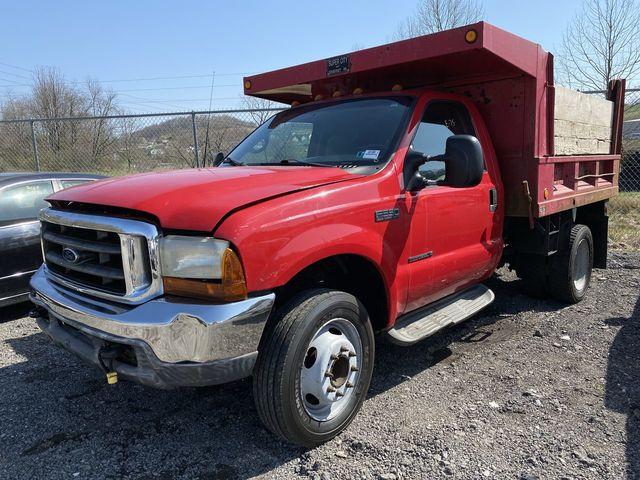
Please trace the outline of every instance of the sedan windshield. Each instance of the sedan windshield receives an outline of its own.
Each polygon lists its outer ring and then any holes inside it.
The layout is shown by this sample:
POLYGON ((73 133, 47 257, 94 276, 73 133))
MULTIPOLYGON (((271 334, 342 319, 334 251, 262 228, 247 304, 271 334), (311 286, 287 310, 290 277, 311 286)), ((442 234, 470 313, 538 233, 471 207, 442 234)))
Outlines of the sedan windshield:
POLYGON ((232 151, 227 162, 232 165, 306 165, 356 167, 379 165, 387 162, 394 149, 411 104, 411 97, 385 97, 349 100, 341 102, 298 107, 278 113, 257 129, 232 151))

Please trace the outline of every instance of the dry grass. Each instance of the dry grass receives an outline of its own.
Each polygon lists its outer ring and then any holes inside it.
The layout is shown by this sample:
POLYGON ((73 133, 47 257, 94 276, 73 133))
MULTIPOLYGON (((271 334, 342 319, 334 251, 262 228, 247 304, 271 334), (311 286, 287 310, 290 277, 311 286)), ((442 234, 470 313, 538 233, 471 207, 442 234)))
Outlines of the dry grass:
POLYGON ((625 106, 624 119, 626 121, 632 120, 640 118, 640 103, 637 104, 625 106))
POLYGON ((608 209, 609 215, 609 236, 610 244, 611 248, 640 250, 640 192, 623 192, 610 200, 608 209))

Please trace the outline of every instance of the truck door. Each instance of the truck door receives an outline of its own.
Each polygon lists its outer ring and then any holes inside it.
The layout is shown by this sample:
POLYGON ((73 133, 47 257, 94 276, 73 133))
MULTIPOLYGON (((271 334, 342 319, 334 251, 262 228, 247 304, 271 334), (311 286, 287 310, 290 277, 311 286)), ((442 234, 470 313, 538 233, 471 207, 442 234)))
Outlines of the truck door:
MULTIPOLYGON (((485 168, 482 180, 478 186, 467 188, 455 188, 442 185, 427 186, 416 195, 415 201, 422 202, 426 217, 416 217, 411 221, 425 221, 423 226, 412 225, 412 230, 424 233, 414 237, 417 241, 412 244, 412 252, 409 259, 411 275, 407 309, 412 310, 462 289, 469 284, 476 283, 495 267, 499 250, 494 247, 496 232, 494 225, 494 213, 497 207, 497 189, 485 168)), ((462 134, 478 136, 470 115, 465 105, 459 102, 447 100, 436 100, 428 103, 412 143, 413 149, 431 156, 445 154, 446 139, 451 135, 462 134)), ((428 162, 419 168, 423 176, 434 181, 444 179, 445 162, 428 162)), ((487 148, 483 147, 486 162, 487 148)))

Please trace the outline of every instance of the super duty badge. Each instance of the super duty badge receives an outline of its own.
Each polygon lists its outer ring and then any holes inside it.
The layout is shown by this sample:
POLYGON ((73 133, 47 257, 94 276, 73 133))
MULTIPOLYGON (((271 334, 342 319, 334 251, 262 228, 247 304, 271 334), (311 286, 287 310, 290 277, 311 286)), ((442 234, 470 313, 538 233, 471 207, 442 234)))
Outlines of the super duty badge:
POLYGON ((349 55, 343 55, 341 56, 333 57, 327 60, 327 76, 331 76, 349 72, 351 64, 350 63, 349 55))
POLYGON ((400 213, 398 208, 379 210, 375 211, 375 222, 379 222, 388 221, 395 219, 399 217, 400 213))

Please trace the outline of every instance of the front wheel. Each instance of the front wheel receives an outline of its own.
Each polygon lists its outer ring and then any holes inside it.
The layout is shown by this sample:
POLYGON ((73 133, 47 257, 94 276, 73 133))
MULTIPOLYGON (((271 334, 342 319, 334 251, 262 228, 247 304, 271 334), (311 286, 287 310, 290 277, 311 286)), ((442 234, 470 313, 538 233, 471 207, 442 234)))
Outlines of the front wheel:
POLYGON ((327 441, 345 429, 362 405, 370 384, 374 357, 374 335, 366 310, 353 295, 334 290, 319 289, 304 292, 283 307, 274 320, 267 326, 254 373, 254 398, 259 416, 267 428, 285 440, 308 447, 312 447, 327 441))

